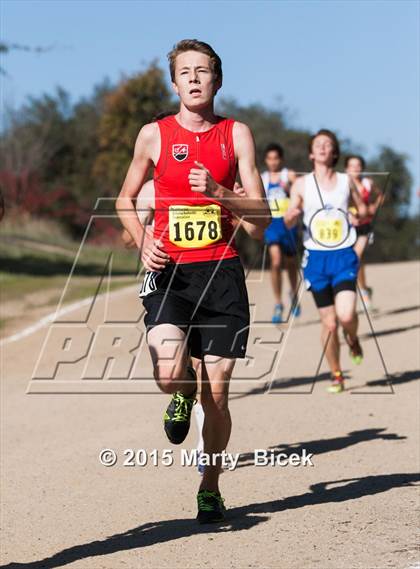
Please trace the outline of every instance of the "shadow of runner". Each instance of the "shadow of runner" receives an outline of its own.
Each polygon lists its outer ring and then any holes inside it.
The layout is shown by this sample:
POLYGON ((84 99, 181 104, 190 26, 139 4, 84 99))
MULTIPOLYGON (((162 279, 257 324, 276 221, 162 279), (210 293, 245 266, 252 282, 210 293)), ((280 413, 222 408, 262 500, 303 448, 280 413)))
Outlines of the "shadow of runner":
MULTIPOLYGON (((324 372, 318 375, 291 377, 287 377, 275 380, 271 382, 266 382, 263 384, 248 391, 239 394, 234 391, 233 392, 234 384, 230 383, 232 387, 231 392, 232 396, 229 397, 229 401, 243 398, 249 396, 268 393, 267 391, 279 393, 281 389, 295 388, 310 385, 311 387, 314 383, 322 381, 331 380, 331 374, 324 372)), ((297 392, 297 394, 307 394, 310 392, 297 392)), ((292 395, 292 392, 288 393, 292 395)))
MULTIPOLYGON (((292 453, 296 453, 301 454, 306 449, 307 453, 311 453, 316 456, 325 453, 340 450, 359 443, 369 441, 382 439, 383 440, 403 440, 408 437, 402 436, 392 433, 385 433, 386 428, 371 428, 351 432, 344 436, 330 439, 323 439, 291 444, 284 443, 277 445, 268 447, 268 450, 272 450, 275 457, 281 453, 288 455, 292 453)), ((254 452, 248 452, 240 455, 236 469, 248 466, 254 466, 254 452)))
MULTIPOLYGON (((330 373, 323 373, 316 376, 306 376, 276 380, 272 382, 271 387, 267 383, 242 393, 237 393, 231 389, 229 401, 232 401, 244 398, 249 396, 266 394, 269 388, 271 394, 281 394, 281 389, 288 389, 294 387, 300 387, 306 385, 311 385, 317 382, 331 379, 330 373)), ((420 379, 420 370, 412 370, 405 372, 390 374, 388 378, 383 378, 376 380, 370 380, 364 383, 357 385, 349 384, 345 390, 349 392, 366 387, 377 387, 382 386, 397 385, 420 379)), ((285 392, 288 394, 300 394, 305 395, 310 394, 307 392, 285 392)), ((348 373, 348 370, 344 370, 345 377, 348 373)))
MULTIPOLYGON (((390 377, 391 383, 394 385, 401 384, 420 379, 420 370, 414 370, 410 371, 406 371, 398 374, 391 374, 390 377)), ((384 386, 389 384, 389 379, 381 379, 379 380, 371 380, 366 383, 367 386, 384 386)))
MULTIPOLYGON (((375 321, 380 318, 400 314, 404 314, 408 312, 417 311, 420 307, 420 305, 413 305, 411 306, 407 306, 385 311, 377 309, 370 309, 369 312, 374 317, 375 321)), ((320 318, 315 319, 309 320, 296 321, 293 323, 293 327, 298 328, 304 328, 308 326, 320 325, 320 318)), ((358 309, 358 314, 364 314, 364 309, 358 309)))
POLYGON ((409 306, 406 306, 386 311, 380 312, 379 316, 384 316, 400 314, 413 311, 420 309, 420 305, 413 305, 409 306))
POLYGON ((415 482, 420 482, 420 475, 416 473, 395 473, 323 482, 310 486, 310 491, 303 494, 267 502, 250 504, 246 506, 238 507, 228 510, 228 518, 224 523, 208 527, 200 526, 193 520, 180 519, 148 523, 102 540, 74 546, 42 560, 26 563, 11 563, 1 566, 2 569, 51 569, 90 557, 101 556, 153 545, 195 535, 199 533, 219 533, 246 530, 269 519, 265 514, 270 514, 288 510, 323 504, 347 501, 384 492, 394 488, 416 486, 415 482))
POLYGON ((373 334, 370 332, 361 335, 358 337, 362 340, 367 340, 374 337, 374 336, 379 337, 397 334, 420 328, 420 324, 413 324, 402 327, 399 327, 382 330, 379 331, 375 329, 375 333, 373 334))

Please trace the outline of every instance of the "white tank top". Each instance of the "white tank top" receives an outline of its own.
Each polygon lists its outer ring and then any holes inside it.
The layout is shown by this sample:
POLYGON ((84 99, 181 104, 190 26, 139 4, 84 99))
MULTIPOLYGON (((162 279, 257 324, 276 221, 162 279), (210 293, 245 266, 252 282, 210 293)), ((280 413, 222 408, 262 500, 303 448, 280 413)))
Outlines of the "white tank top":
POLYGON ((318 188, 313 173, 304 176, 304 214, 303 218, 304 228, 303 242, 306 249, 313 250, 323 250, 328 251, 342 249, 353 246, 357 238, 355 229, 349 222, 347 214, 350 196, 350 188, 347 174, 336 172, 336 185, 334 189, 329 191, 324 191, 318 180, 318 188))
POLYGON ((283 217, 287 210, 289 205, 289 184, 288 169, 284 168, 279 172, 278 183, 274 184, 270 182, 270 173, 267 171, 263 172, 261 176, 267 199, 271 212, 273 218, 279 218, 283 217))
MULTIPOLYGON (((282 169, 279 173, 279 178, 280 186, 283 188, 288 188, 289 184, 289 170, 286 168, 282 168, 282 169)), ((268 171, 264 171, 261 175, 262 180, 265 191, 267 192, 270 182, 270 174, 268 171)))

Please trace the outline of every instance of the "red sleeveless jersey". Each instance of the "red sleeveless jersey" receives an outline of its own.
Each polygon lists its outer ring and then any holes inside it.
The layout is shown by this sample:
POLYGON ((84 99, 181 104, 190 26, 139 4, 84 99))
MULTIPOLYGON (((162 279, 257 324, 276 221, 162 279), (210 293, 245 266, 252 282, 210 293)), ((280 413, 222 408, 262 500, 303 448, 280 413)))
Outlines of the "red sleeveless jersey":
POLYGON ((195 161, 202 163, 210 172, 215 181, 225 187, 232 190, 235 182, 237 169, 232 136, 233 120, 222 118, 208 130, 204 132, 193 132, 182 127, 173 115, 157 121, 160 130, 161 144, 160 156, 154 172, 155 200, 154 237, 161 240, 164 249, 170 256, 172 262, 187 263, 223 259, 238 256, 233 234, 232 213, 219 201, 192 190, 188 178, 191 168, 197 168, 195 161))

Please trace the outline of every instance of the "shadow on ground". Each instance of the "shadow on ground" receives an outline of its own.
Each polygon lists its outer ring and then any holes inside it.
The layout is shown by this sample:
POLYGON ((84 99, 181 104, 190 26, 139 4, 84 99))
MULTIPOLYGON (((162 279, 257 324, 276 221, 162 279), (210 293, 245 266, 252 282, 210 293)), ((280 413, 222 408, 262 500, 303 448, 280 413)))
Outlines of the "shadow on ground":
MULTIPOLYGON (((390 377, 392 385, 397 385, 407 383, 415 380, 420 379, 420 370, 416 369, 418 370, 407 371, 397 374, 392 374, 390 377)), ((366 382, 366 386, 384 386, 389 385, 389 379, 381 379, 379 380, 374 380, 366 382)))
MULTIPOLYGON (((374 321, 381 318, 394 315, 403 314, 414 311, 420 310, 420 305, 412 305, 410 306, 406 306, 389 310, 384 310, 372 309, 368 311, 371 317, 373 316, 374 321)), ((299 321, 299 319, 296 319, 293 324, 293 327, 300 328, 312 325, 320 325, 320 318, 315 318, 317 319, 299 321)), ((366 311, 362 308, 358 310, 358 314, 363 315, 366 311)))
MULTIPOLYGON (((98 557, 174 541, 178 539, 189 537, 202 533, 221 533, 247 530, 270 519, 270 515, 279 512, 324 504, 343 502, 377 494, 401 487, 416 487, 420 479, 420 475, 416 473, 395 473, 323 482, 312 485, 306 493, 261 503, 254 503, 228 510, 228 518, 221 524, 210 526, 198 526, 194 519, 182 519, 164 520, 143 524, 120 534, 116 534, 105 539, 73 546, 41 560, 32 562, 20 563, 13 562, 0 567, 4 569, 51 569, 92 557, 98 557)), ((137 565, 141 565, 140 551, 137 565)))
MULTIPOLYGON (((329 439, 322 439, 291 444, 283 443, 268 447, 268 449, 275 457, 280 454, 290 455, 292 453, 302 454, 304 450, 317 456, 321 454, 341 450, 359 443, 375 440, 403 440, 407 438, 393 433, 386 433, 386 428, 371 428, 351 432, 343 436, 329 439)), ((240 454, 237 468, 248 466, 254 466, 254 451, 240 454)))
MULTIPOLYGON (((315 383, 321 381, 330 380, 330 373, 323 373, 316 377, 310 376, 306 376, 276 380, 271 384, 265 383, 248 391, 241 393, 236 393, 231 389, 232 394, 229 399, 231 401, 254 395, 270 394, 274 395, 281 394, 283 389, 285 394, 292 394, 306 395, 311 394, 315 383), (291 388, 303 387, 301 386, 309 386, 308 391, 292 391, 291 388)), ((371 380, 359 385, 355 385, 347 384, 346 391, 360 390, 366 387, 390 387, 406 383, 420 379, 420 370, 416 370, 406 371, 401 373, 391 374, 387 377, 375 380, 371 380)), ((373 394, 380 394, 383 392, 370 392, 373 394)), ((347 376, 348 371, 344 370, 344 375, 347 376)), ((369 393, 361 391, 360 395, 369 393)))
POLYGON ((266 382, 248 391, 241 393, 235 393, 234 389, 235 387, 234 383, 231 384, 232 388, 231 390, 232 396, 228 399, 232 400, 239 399, 249 396, 269 393, 279 393, 283 390, 288 390, 287 394, 308 394, 312 392, 313 387, 316 382, 330 380, 332 376, 328 373, 322 373, 316 376, 306 376, 288 377, 272 381, 273 382, 266 382), (309 386, 311 390, 305 391, 297 391, 295 392, 289 390, 292 388, 298 388, 304 386, 309 386))

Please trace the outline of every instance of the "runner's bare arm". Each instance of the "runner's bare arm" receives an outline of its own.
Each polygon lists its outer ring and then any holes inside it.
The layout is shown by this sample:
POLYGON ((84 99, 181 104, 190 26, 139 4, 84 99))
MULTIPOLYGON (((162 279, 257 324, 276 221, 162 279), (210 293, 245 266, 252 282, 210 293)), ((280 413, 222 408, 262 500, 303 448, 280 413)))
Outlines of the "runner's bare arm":
POLYGON ((297 224, 299 218, 302 213, 303 205, 303 200, 304 178, 300 177, 295 180, 292 186, 290 192, 290 200, 289 207, 283 218, 285 224, 289 229, 293 227, 297 224))
MULTIPOLYGON (((232 222, 234 227, 240 225, 252 238, 257 239, 262 239, 264 235, 264 229, 261 228, 243 219, 242 220, 237 216, 234 215, 232 222)), ((240 197, 247 197, 246 193, 242 186, 236 181, 233 190, 233 192, 240 197)))
POLYGON ((155 122, 142 127, 136 142, 133 159, 128 170, 123 186, 116 202, 117 213, 123 225, 132 237, 136 245, 139 249, 142 262, 147 270, 156 271, 162 270, 170 260, 169 255, 164 251, 161 243, 154 238, 153 231, 140 223, 133 204, 133 200, 138 194, 150 167, 158 161, 160 150, 160 138, 159 127, 155 122))
POLYGON ((354 206, 357 210, 357 215, 360 220, 366 217, 368 213, 368 209, 366 205, 363 201, 357 188, 354 182, 351 177, 349 177, 350 193, 350 202, 349 206, 354 206))
POLYGON ((255 146, 252 135, 248 127, 242 123, 235 122, 233 129, 233 138, 239 173, 247 196, 239 199, 234 192, 217 183, 203 164, 197 163, 197 168, 191 169, 189 177, 192 190, 200 192, 222 202, 224 206, 237 216, 241 218, 246 217, 246 221, 253 224, 262 229, 266 228, 271 223, 271 213, 265 195, 260 176, 255 163, 255 146))
POLYGON ((153 166, 153 160, 156 155, 156 145, 160 143, 158 136, 159 131, 157 123, 151 123, 143 127, 140 131, 135 144, 134 154, 121 190, 116 202, 116 209, 121 222, 125 228, 135 241, 136 245, 140 248, 143 240, 143 227, 135 213, 135 208, 132 200, 136 198, 143 183, 147 175, 149 168, 153 166))
POLYGON ((380 188, 371 180, 372 186, 371 194, 374 198, 372 203, 368 205, 368 215, 370 216, 374 216, 379 207, 383 204, 384 199, 384 195, 380 188))
MULTIPOLYGON (((136 201, 136 210, 140 223, 144 226, 151 224, 154 217, 154 202, 155 198, 154 191, 154 184, 153 180, 149 180, 141 188, 136 201)), ((131 248, 136 246, 136 243, 128 231, 124 229, 121 236, 126 248, 131 248)))
POLYGON ((290 184, 292 184, 296 181, 297 177, 297 175, 295 171, 293 170, 289 170, 288 173, 288 180, 290 184))

